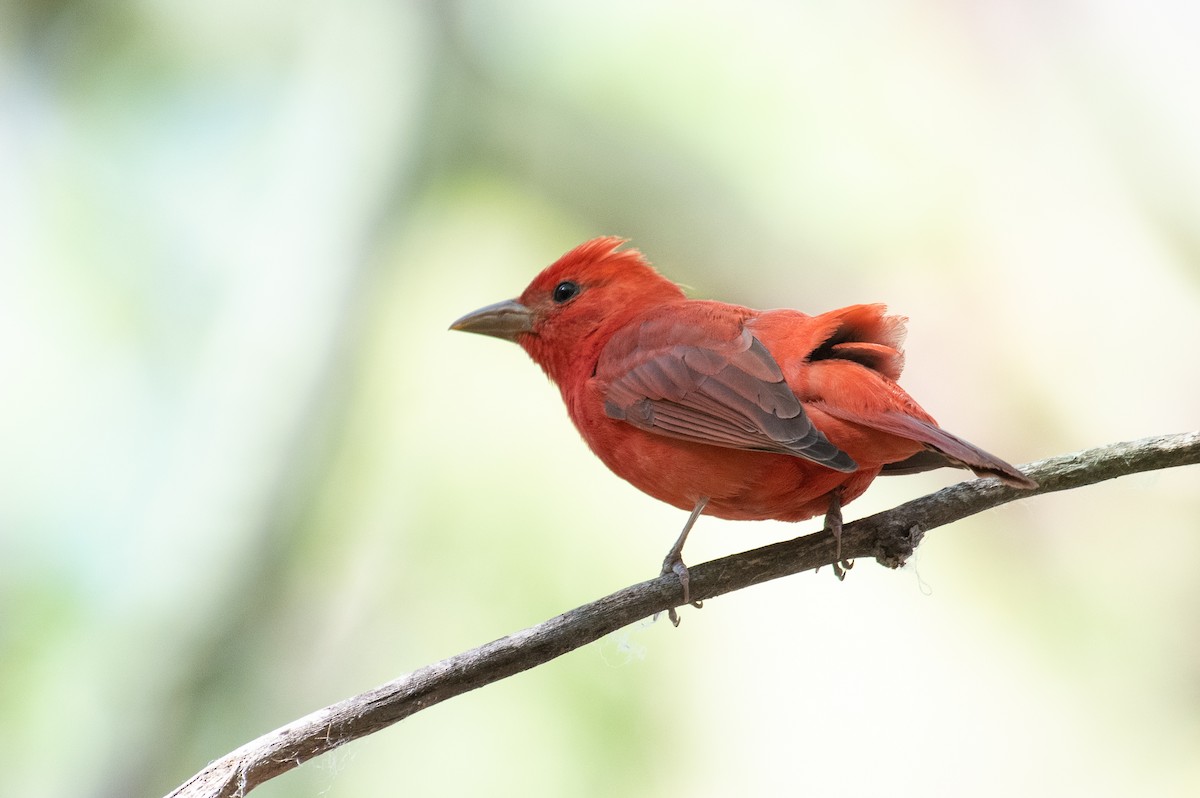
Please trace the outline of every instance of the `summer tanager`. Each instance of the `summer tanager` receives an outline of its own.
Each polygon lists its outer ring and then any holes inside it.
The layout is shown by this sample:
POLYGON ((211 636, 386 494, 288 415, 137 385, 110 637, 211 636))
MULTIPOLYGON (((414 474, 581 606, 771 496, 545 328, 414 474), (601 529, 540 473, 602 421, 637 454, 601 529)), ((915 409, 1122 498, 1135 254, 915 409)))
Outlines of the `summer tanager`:
POLYGON ((591 449, 613 472, 655 498, 692 513, 663 564, 663 573, 679 574, 685 603, 689 602, 688 574, 680 555, 688 532, 700 513, 728 519, 800 521, 825 512, 827 529, 837 537, 840 562, 841 506, 862 494, 880 473, 908 473, 953 465, 1027 489, 1037 485, 1008 463, 943 430, 896 382, 902 369, 905 318, 886 314, 884 304, 856 305, 812 316, 790 309, 761 311, 722 302, 687 299, 681 288, 655 271, 637 250, 618 250, 624 239, 603 236, 576 247, 540 273, 518 298, 484 307, 457 320, 451 328, 516 341, 559 387, 570 417, 591 449))

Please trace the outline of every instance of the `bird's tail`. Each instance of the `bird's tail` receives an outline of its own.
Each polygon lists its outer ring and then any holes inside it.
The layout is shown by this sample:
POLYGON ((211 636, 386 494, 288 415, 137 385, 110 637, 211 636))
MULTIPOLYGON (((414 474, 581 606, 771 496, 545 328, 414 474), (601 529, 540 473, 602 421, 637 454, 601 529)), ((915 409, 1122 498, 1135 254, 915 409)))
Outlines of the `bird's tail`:
POLYGON ((1009 463, 954 435, 934 426, 934 433, 928 437, 937 441, 922 440, 929 448, 905 460, 884 466, 882 474, 914 473, 944 466, 967 468, 980 477, 995 477, 1016 488, 1031 489, 1037 488, 1038 484, 1009 463))
POLYGON ((822 409, 845 420, 864 425, 923 444, 926 449, 904 460, 884 466, 881 473, 893 475, 919 472, 945 466, 965 468, 982 477, 995 477, 1014 487, 1025 489, 1037 488, 1037 483, 1010 464, 973 444, 940 428, 934 423, 906 414, 893 411, 874 413, 867 417, 822 405, 822 409))

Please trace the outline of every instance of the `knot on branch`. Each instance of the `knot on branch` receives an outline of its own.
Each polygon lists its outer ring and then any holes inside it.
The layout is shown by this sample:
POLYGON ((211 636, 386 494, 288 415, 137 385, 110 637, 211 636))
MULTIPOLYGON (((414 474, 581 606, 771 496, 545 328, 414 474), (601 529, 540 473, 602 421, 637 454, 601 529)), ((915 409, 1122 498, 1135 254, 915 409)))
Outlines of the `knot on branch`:
POLYGON ((920 525, 914 524, 905 530, 899 530, 880 535, 874 555, 877 562, 886 567, 894 569, 902 567, 913 553, 923 538, 924 532, 920 525))

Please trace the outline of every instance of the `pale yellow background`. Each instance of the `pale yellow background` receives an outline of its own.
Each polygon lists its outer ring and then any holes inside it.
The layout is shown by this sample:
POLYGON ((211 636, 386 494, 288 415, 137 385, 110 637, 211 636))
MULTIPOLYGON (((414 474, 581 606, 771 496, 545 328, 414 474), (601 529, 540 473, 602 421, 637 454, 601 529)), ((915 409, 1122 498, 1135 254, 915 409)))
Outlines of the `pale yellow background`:
MULTIPOLYGON (((651 576, 685 518, 614 478, 585 449, 544 377, 516 346, 445 330, 463 312, 517 294, 538 268, 597 233, 625 235, 696 296, 814 311, 878 300, 911 317, 906 387, 948 428, 1015 462, 1200 425, 1200 13, 1192 2, 601 2, 127 2, 0 5, 0 781, 11 796, 161 795, 214 757, 313 709, 651 576)), ((841 585, 826 570, 762 586, 684 612, 683 626, 639 624, 536 670, 435 708, 283 776, 257 796, 1028 796, 1200 795, 1200 472, 1192 467, 1015 504, 932 533, 903 572, 862 562, 841 585)), ((819 527, 702 520, 687 553, 692 563, 819 527)), ((882 481, 847 510, 851 518, 918 496, 957 478, 941 473, 882 481)))

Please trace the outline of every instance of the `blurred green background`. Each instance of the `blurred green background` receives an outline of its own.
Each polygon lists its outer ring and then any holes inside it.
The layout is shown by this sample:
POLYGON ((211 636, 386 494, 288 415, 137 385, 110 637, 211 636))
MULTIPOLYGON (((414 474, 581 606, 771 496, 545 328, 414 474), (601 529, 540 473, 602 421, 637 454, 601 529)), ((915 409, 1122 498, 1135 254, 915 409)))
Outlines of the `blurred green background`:
MULTIPOLYGON (((685 517, 611 476, 577 438, 555 391, 515 345, 445 331, 462 312, 517 294, 540 267, 594 234, 623 234, 696 296, 814 311, 879 300, 911 318, 906 386, 946 427, 1015 462, 1197 425, 1200 417, 1200 11, 1189 3, 649 2, 54 2, 0 4, 0 707, 4 793, 16 796, 153 796, 165 793, 215 757, 314 709, 653 575, 685 517)), ((745 591, 685 612, 682 628, 644 622, 530 672, 436 707, 276 779, 256 796, 512 795, 1182 795, 1200 791, 1200 475, 1183 468, 1019 503, 932 533, 904 571, 863 563, 840 585, 826 570, 745 591)), ((702 520, 688 548, 691 563, 819 528, 702 520)), ((958 479, 937 473, 882 481, 848 509, 853 519, 958 479)))

